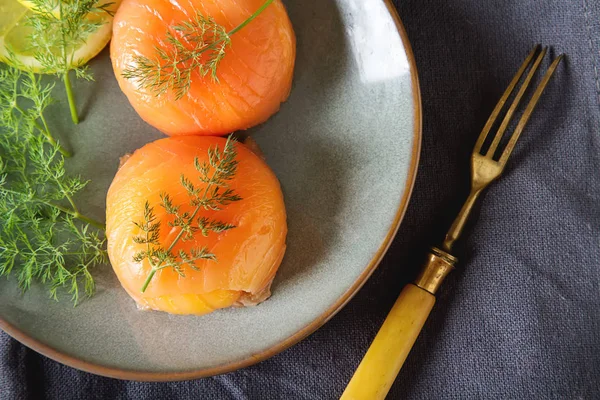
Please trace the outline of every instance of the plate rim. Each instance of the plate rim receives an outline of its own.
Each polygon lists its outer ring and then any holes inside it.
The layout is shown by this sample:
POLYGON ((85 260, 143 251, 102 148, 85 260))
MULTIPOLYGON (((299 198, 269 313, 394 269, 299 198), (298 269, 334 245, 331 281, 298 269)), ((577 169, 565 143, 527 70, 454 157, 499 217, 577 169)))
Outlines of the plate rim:
POLYGON ((411 86, 413 93, 413 102, 414 112, 413 145, 410 164, 406 182, 406 189, 396 212, 392 225, 383 241, 369 263, 347 291, 332 305, 323 313, 309 324, 289 337, 261 352, 250 356, 242 360, 208 368, 204 368, 192 371, 174 372, 143 372, 103 366, 92 362, 84 361, 60 351, 29 336, 18 328, 5 320, 0 315, 0 328, 10 336, 31 349, 59 363, 90 373, 102 376, 126 380, 154 382, 182 381, 208 377, 227 373, 251 366, 272 357, 296 344, 310 335, 320 328, 341 310, 359 291, 381 262, 397 233, 405 214, 414 188, 420 156, 422 137, 422 108, 420 88, 416 63, 411 45, 406 31, 396 8, 391 0, 383 0, 389 12, 393 19, 402 41, 408 61, 411 74, 411 86))

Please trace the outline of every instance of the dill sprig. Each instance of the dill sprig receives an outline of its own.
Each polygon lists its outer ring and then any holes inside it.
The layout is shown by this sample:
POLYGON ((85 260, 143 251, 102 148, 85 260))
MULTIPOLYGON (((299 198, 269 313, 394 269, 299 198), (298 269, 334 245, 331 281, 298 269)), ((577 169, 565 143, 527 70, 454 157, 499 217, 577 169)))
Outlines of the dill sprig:
POLYGON ((55 84, 44 85, 41 81, 41 78, 30 71, 25 71, 15 68, 0 68, 0 118, 2 121, 16 123, 19 117, 31 124, 47 139, 49 143, 57 147, 63 156, 70 157, 71 153, 58 144, 51 133, 43 112, 53 101, 51 94, 55 84))
POLYGON ((113 15, 109 7, 115 3, 96 0, 30 0, 35 11, 27 18, 27 23, 31 28, 31 33, 28 39, 32 45, 35 59, 44 67, 42 72, 55 74, 61 78, 64 83, 73 122, 77 124, 79 120, 74 98, 69 72, 73 70, 77 78, 93 80, 92 75, 84 64, 84 60, 76 58, 76 51, 85 43, 89 36, 107 22, 100 16, 104 13, 113 15))
POLYGON ((167 223, 170 228, 178 228, 179 232, 170 244, 166 247, 160 243, 160 230, 165 221, 157 220, 153 207, 146 201, 143 220, 133 224, 144 233, 133 238, 135 243, 145 245, 145 249, 135 254, 134 261, 140 263, 147 259, 152 268, 141 290, 144 293, 156 273, 165 268, 173 268, 180 276, 185 277, 185 266, 198 270, 196 261, 201 260, 217 261, 217 257, 206 247, 196 247, 187 252, 183 250, 174 251, 175 245, 180 241, 192 240, 197 232, 207 237, 211 231, 218 234, 236 227, 232 224, 198 215, 201 210, 207 210, 218 211, 233 202, 241 200, 234 190, 228 187, 228 183, 235 175, 237 171, 235 140, 228 138, 222 152, 218 146, 208 149, 208 162, 200 163, 199 159, 195 158, 195 167, 199 174, 200 185, 196 185, 183 174, 180 179, 189 196, 189 202, 187 206, 174 204, 171 196, 166 193, 160 195, 161 200, 160 205, 172 219, 167 223), (188 208, 193 211, 183 211, 183 208, 188 208))
POLYGON ((217 72, 218 66, 226 54, 227 47, 231 45, 231 36, 247 25, 265 10, 274 0, 267 0, 262 6, 243 22, 229 32, 211 17, 197 13, 193 20, 172 27, 172 31, 167 31, 165 37, 165 48, 155 46, 156 55, 152 58, 144 56, 134 56, 132 64, 121 73, 124 78, 137 81, 140 87, 151 91, 157 96, 162 95, 169 91, 173 91, 176 101, 186 95, 190 87, 193 73, 197 72, 203 77, 210 74, 213 80, 218 81, 217 72))
POLYGON ((57 299, 59 289, 65 286, 76 304, 79 299, 81 286, 86 295, 91 295, 94 289, 94 281, 89 269, 108 260, 104 249, 103 224, 83 215, 76 206, 73 198, 89 183, 78 176, 68 176, 65 171, 64 158, 57 143, 48 139, 37 121, 42 121, 42 128, 47 126, 43 117, 44 110, 51 102, 49 95, 50 87, 44 86, 30 75, 0 64, 0 227, 0 276, 16 275, 20 287, 25 291, 36 281, 48 285, 51 297, 57 299), (9 94, 29 100, 30 107, 14 113, 16 102, 9 94))

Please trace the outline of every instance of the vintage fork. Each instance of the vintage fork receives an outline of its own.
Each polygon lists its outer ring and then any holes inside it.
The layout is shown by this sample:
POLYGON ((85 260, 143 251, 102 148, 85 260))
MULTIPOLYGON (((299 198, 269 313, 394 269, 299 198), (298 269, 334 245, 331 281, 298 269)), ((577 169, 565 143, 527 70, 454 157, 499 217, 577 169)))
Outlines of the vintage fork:
POLYGON ((513 149, 548 83, 563 57, 559 55, 552 63, 536 89, 503 151, 496 157, 499 144, 522 98, 529 86, 547 51, 546 47, 536 56, 541 46, 537 45, 530 53, 512 80, 491 114, 476 143, 471 157, 471 191, 466 201, 447 234, 441 248, 433 247, 418 277, 414 282, 405 286, 367 352, 342 396, 342 400, 358 399, 371 400, 384 399, 393 383, 424 324, 435 302, 435 294, 445 278, 457 262, 457 258, 450 254, 453 245, 460 235, 476 200, 484 189, 500 176, 513 149), (491 137, 490 132, 505 104, 526 71, 534 61, 496 133, 491 137), (491 139, 491 144, 484 150, 484 144, 491 139))

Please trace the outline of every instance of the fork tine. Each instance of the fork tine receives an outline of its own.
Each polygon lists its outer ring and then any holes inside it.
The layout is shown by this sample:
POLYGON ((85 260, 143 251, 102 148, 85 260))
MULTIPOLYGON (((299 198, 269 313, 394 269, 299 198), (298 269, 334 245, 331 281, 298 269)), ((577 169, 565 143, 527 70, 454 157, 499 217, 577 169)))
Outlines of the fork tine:
POLYGON ((547 71, 538 87, 536 89, 523 114, 518 123, 510 139, 499 160, 499 162, 503 167, 514 149, 515 145, 527 123, 542 94, 549 82, 559 64, 564 57, 562 53, 556 58, 547 71))
POLYGON ((493 157, 500 142, 513 116, 515 111, 519 104, 525 92, 528 88, 544 57, 547 51, 547 47, 545 47, 538 56, 536 60, 524 81, 507 112, 486 154, 489 157, 493 157))
POLYGON ((539 44, 534 47, 525 60, 513 78, 509 85, 496 105, 480 134, 474 149, 474 153, 479 153, 483 144, 500 112, 519 81, 521 77, 528 67, 540 46, 539 44))

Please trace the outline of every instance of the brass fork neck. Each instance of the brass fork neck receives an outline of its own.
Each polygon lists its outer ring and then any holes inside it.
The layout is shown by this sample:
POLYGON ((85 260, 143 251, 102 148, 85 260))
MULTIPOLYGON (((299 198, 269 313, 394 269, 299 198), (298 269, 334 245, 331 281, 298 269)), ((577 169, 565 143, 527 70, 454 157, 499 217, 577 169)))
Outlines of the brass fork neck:
POLYGON ((442 244, 442 249, 447 252, 451 252, 453 244, 459 237, 462 232, 464 227, 473 207, 473 206, 483 189, 484 188, 473 188, 470 193, 459 213, 446 235, 444 240, 442 244))

